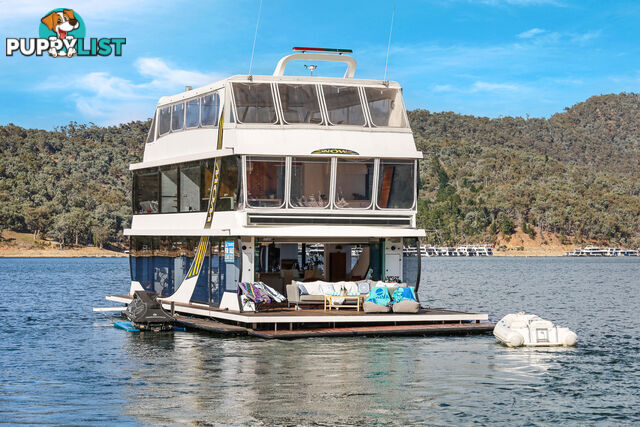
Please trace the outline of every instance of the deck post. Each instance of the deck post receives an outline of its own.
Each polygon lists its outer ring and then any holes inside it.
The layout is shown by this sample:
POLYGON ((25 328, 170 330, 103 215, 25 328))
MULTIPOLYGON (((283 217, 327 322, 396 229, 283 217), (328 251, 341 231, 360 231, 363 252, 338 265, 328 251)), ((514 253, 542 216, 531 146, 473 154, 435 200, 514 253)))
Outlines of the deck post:
POLYGON ((173 301, 171 301, 171 316, 174 316, 175 314, 175 302, 173 301))

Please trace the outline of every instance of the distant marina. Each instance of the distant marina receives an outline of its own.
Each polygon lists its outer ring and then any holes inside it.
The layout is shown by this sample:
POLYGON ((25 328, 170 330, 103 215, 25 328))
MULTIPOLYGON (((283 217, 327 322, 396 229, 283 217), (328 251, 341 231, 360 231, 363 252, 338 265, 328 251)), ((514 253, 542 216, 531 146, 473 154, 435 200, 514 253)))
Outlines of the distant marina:
POLYGON ((572 251, 567 251, 564 256, 575 257, 606 257, 629 256, 638 256, 638 250, 617 248, 618 247, 609 247, 603 248, 592 246, 587 246, 583 248, 576 248, 572 251))
MULTIPOLYGON (((420 246, 420 257, 459 257, 482 256, 493 256, 493 246, 490 244, 480 244, 478 245, 466 245, 455 247, 438 247, 423 245, 420 246)), ((407 247, 403 248, 403 254, 406 256, 418 256, 418 246, 413 247, 407 247)))

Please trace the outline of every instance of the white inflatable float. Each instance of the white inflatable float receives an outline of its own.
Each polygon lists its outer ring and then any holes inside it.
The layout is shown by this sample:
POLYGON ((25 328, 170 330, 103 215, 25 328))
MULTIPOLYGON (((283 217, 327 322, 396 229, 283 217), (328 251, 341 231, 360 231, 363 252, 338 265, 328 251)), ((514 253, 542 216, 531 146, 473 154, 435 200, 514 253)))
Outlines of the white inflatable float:
POLYGON ((521 312, 516 314, 509 314, 502 318, 496 325, 493 331, 494 336, 504 344, 510 347, 527 346, 574 346, 577 342, 577 335, 566 327, 557 327, 552 322, 543 319, 535 315, 521 312))

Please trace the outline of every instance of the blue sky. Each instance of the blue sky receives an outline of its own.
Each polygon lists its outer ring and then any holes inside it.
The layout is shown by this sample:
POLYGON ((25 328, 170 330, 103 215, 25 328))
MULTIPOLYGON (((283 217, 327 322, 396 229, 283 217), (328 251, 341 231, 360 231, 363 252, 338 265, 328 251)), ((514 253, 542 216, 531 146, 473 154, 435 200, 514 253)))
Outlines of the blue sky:
MULTIPOLYGON (((351 48, 358 63, 357 77, 383 79, 389 26, 394 3, 396 8, 389 63, 389 78, 403 85, 407 107, 493 117, 512 115, 547 117, 593 95, 637 91, 640 83, 640 1, 519 0, 323 1, 264 0, 252 74, 271 74, 279 58, 289 53, 292 45, 351 48)), ((149 118, 159 97, 179 92, 188 84, 196 87, 233 74, 246 74, 248 70, 259 0, 158 2, 154 1, 117 0, 96 2, 0 1, 0 38, 10 37, 36 37, 41 16, 55 7, 74 8, 85 20, 87 37, 127 37, 122 57, 88 58, 6 57, 4 51, 0 57, 0 124, 14 123, 22 126, 48 129, 74 121, 104 125, 149 118)), ((336 75, 336 69, 319 64, 318 75, 336 75)))

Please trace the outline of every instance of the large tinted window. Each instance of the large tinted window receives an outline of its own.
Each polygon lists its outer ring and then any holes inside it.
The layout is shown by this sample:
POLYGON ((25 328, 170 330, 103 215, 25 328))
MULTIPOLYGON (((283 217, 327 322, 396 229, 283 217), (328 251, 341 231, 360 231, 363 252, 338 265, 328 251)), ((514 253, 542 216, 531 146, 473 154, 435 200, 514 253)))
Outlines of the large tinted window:
POLYGON ((318 124, 322 122, 319 102, 315 86, 311 85, 277 84, 285 122, 290 123, 309 123, 318 124))
POLYGON ((158 135, 162 135, 166 134, 170 131, 171 119, 171 107, 164 107, 159 109, 159 114, 158 135))
POLYGON ((184 125, 184 105, 182 102, 181 104, 177 104, 172 106, 171 131, 179 130, 183 129, 184 125))
POLYGON ((218 121, 220 105, 220 98, 217 92, 212 94, 206 95, 201 98, 201 126, 218 126, 218 121))
POLYGON ((378 198, 377 203, 379 208, 409 209, 414 205, 415 185, 415 166, 414 162, 381 160, 380 163, 378 187, 378 198))
POLYGON ((134 172, 134 214, 157 213, 159 212, 159 207, 158 203, 159 195, 159 182, 157 169, 153 169, 140 172, 134 172))
POLYGON ((200 190, 201 184, 201 168, 199 164, 197 165, 180 167, 180 211, 185 212, 198 211, 200 208, 200 198, 201 194, 200 190))
POLYGON ((149 143, 153 142, 155 139, 155 128, 156 118, 156 114, 154 114, 149 131, 147 137, 146 142, 149 143))
POLYGON ((338 208, 367 208, 371 206, 372 196, 374 160, 350 160, 338 159, 337 164, 336 187, 335 203, 338 208))
MULTIPOLYGON (((219 180, 219 185, 215 212, 235 210, 238 203, 240 192, 241 175, 240 156, 228 156, 221 158, 221 168, 219 180)), ((214 159, 207 161, 203 169, 204 173, 203 180, 204 180, 203 189, 201 193, 201 210, 205 212, 208 208, 211 186, 215 163, 214 159)))
POLYGON ((406 127, 404 111, 402 104, 402 97, 399 89, 381 88, 372 88, 368 87, 364 89, 366 96, 372 121, 375 126, 406 127))
POLYGON ((221 158, 221 163, 220 184, 216 206, 216 211, 228 211, 235 210, 237 204, 240 187, 240 159, 236 156, 230 156, 221 158))
POLYGON ((277 119, 276 112, 273 101, 270 84, 264 83, 233 83, 233 88, 237 114, 237 120, 241 123, 276 123, 277 119))
POLYGON ((322 85, 323 91, 328 114, 329 122, 334 125, 365 125, 364 115, 359 93, 357 87, 339 86, 332 86, 322 85))
POLYGON ((171 169, 165 169, 160 171, 161 179, 161 204, 160 208, 162 213, 169 213, 178 212, 178 171, 176 167, 171 169))
POLYGON ((247 199, 248 205, 252 207, 281 207, 284 203, 285 173, 285 158, 263 158, 247 157, 247 199))
POLYGON ((185 128, 191 128, 198 127, 199 123, 200 115, 200 97, 195 99, 189 100, 186 103, 186 109, 185 128))
POLYGON ((294 158, 292 162, 291 181, 290 204, 294 207, 315 207, 324 208, 328 206, 329 202, 331 163, 331 159, 306 159, 294 158))

